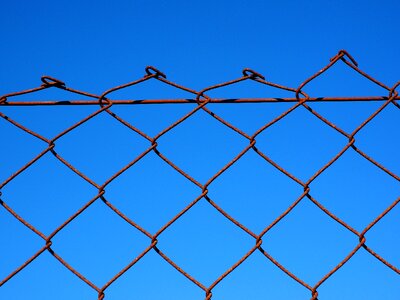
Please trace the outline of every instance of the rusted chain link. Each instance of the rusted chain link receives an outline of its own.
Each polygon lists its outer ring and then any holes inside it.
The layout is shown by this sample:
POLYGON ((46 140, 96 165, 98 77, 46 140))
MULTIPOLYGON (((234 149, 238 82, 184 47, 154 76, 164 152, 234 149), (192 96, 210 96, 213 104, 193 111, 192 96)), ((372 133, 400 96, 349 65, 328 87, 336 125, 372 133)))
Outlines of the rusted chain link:
POLYGON ((349 261, 360 249, 364 249, 392 271, 400 275, 400 266, 396 266, 388 261, 367 244, 366 233, 400 203, 400 196, 360 232, 323 206, 313 194, 310 184, 348 151, 352 151, 399 182, 400 176, 370 156, 356 145, 356 136, 373 119, 390 105, 400 109, 398 88, 400 82, 390 87, 378 81, 360 69, 352 56, 344 50, 340 50, 325 67, 305 80, 296 89, 267 81, 263 75, 251 69, 244 69, 241 77, 205 88, 199 91, 180 85, 167 79, 166 75, 154 67, 148 66, 143 77, 128 83, 109 89, 100 95, 89 93, 71 88, 60 80, 47 76, 41 78, 42 83, 39 87, 0 96, 0 107, 35 105, 98 105, 97 110, 50 139, 13 120, 0 111, 0 117, 19 129, 44 143, 46 148, 0 184, 0 195, 3 188, 37 162, 47 153, 51 153, 55 158, 96 189, 97 194, 49 234, 45 234, 19 215, 6 199, 0 199, 0 205, 12 216, 43 240, 43 246, 25 262, 3 279, 0 278, 0 288, 45 252, 49 253, 67 269, 98 293, 97 300, 106 298, 106 290, 131 268, 151 251, 155 252, 180 273, 204 292, 206 300, 212 299, 212 291, 227 276, 257 251, 263 255, 278 268, 310 292, 310 298, 314 300, 318 299, 318 288, 349 261), (140 254, 111 278, 102 286, 98 286, 90 279, 84 276, 64 259, 52 248, 53 238, 96 202, 102 202, 127 223, 147 237, 149 244, 140 254), (163 232, 199 203, 202 199, 209 203, 218 213, 254 240, 254 245, 237 261, 232 266, 207 286, 185 270, 162 251, 158 241, 163 232), (263 240, 268 239, 268 232, 287 217, 301 201, 309 201, 333 220, 357 237, 358 242, 353 248, 341 261, 314 284, 310 284, 295 274, 272 256, 263 244, 263 240), (252 151, 295 183, 301 186, 303 191, 292 204, 258 234, 254 232, 234 218, 209 195, 209 185, 240 160, 246 153, 252 151), (107 186, 151 152, 156 155, 190 183, 199 188, 199 193, 187 206, 152 234, 122 212, 107 199, 107 186), (299 108, 304 107, 313 118, 328 126, 347 139, 346 145, 324 165, 306 180, 302 180, 281 166, 256 146, 258 136, 299 108), (56 152, 57 141, 99 114, 107 114, 149 143, 147 149, 103 182, 97 182, 85 174, 56 152), (225 127, 247 141, 248 145, 230 161, 203 184, 182 169, 158 148, 159 139, 199 111, 205 112, 225 127), (388 95, 365 97, 350 97, 312 98, 305 92, 307 85, 340 61, 373 83, 386 90, 388 95), (153 136, 149 135, 131 124, 112 110, 113 106, 119 104, 145 104, 148 103, 196 103, 195 107, 183 116, 153 136), (293 103, 293 105, 274 119, 250 134, 239 129, 211 110, 209 103, 252 103, 255 102, 293 103), (310 107, 309 103, 318 101, 379 101, 383 104, 366 119, 352 132, 345 131, 310 107), (166 85, 193 94, 193 99, 145 100, 112 100, 112 93, 139 84, 149 80, 156 80, 166 85), (210 91, 238 83, 243 81, 253 81, 263 85, 286 91, 293 94, 292 98, 216 99, 208 95, 210 91), (56 101, 10 101, 16 96, 37 92, 48 88, 59 89, 75 94, 92 98, 93 100, 56 101))

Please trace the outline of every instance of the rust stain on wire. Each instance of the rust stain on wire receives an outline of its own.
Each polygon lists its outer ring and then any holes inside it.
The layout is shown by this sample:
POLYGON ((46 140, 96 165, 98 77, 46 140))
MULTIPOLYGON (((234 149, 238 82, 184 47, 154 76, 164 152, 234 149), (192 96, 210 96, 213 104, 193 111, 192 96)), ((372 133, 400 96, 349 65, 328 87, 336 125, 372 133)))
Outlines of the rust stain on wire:
POLYGON ((68 87, 63 81, 47 76, 41 77, 42 83, 39 87, 7 94, 0 97, 0 107, 12 106, 53 105, 98 105, 97 110, 51 139, 49 139, 13 120, 0 111, 0 117, 48 145, 44 150, 4 181, 0 183, 0 190, 35 163, 47 153, 51 153, 54 157, 99 191, 95 196, 47 236, 19 215, 4 199, 0 199, 0 205, 12 216, 43 240, 43 246, 21 265, 0 281, 0 288, 45 252, 49 253, 66 268, 95 291, 99 300, 106 298, 106 289, 117 281, 120 277, 151 251, 155 252, 186 278, 204 292, 204 299, 211 300, 213 289, 241 264, 257 251, 282 271, 310 292, 310 299, 314 300, 318 299, 318 288, 349 261, 362 248, 392 271, 400 275, 400 269, 367 245, 366 233, 400 203, 400 196, 360 232, 356 230, 322 205, 317 199, 312 196, 310 184, 337 161, 346 151, 353 151, 369 162, 382 170, 399 182, 400 176, 378 162, 355 145, 357 135, 366 125, 386 108, 391 105, 399 109, 399 95, 397 91, 400 81, 391 88, 359 69, 357 61, 344 50, 340 50, 325 67, 305 80, 296 88, 286 87, 266 80, 261 74, 249 69, 243 70, 242 75, 238 78, 197 91, 168 80, 165 74, 153 67, 147 67, 143 77, 131 82, 110 89, 99 95, 85 92, 68 87), (52 239, 78 216, 83 213, 95 202, 102 202, 126 222, 138 230, 148 238, 149 244, 140 254, 111 278, 102 286, 98 286, 73 267, 52 248, 52 239), (249 249, 247 253, 216 279, 211 285, 207 286, 184 270, 161 250, 162 246, 158 244, 158 238, 168 228, 203 199, 208 202, 217 212, 254 239, 254 246, 249 249), (359 241, 349 253, 334 267, 313 285, 293 273, 269 253, 262 245, 270 230, 280 222, 302 201, 310 201, 333 220, 357 237, 359 241), (209 196, 209 185, 228 169, 242 158, 248 151, 252 151, 303 188, 304 192, 277 218, 259 233, 255 233, 230 215, 209 196), (151 152, 155 154, 181 175, 202 190, 194 200, 153 234, 149 232, 124 214, 106 198, 106 191, 109 184, 151 152), (301 106, 308 110, 313 116, 347 138, 348 142, 334 157, 307 180, 303 181, 278 164, 255 146, 257 136, 301 106), (83 173, 56 152, 57 140, 99 114, 108 114, 119 122, 138 134, 149 143, 148 148, 103 183, 98 183, 83 173), (186 173, 158 149, 158 139, 199 111, 203 111, 248 141, 248 145, 234 158, 216 173, 204 184, 198 182, 191 175, 186 173), (340 61, 370 81, 386 90, 387 94, 382 96, 360 97, 310 97, 304 90, 307 85, 340 61), (167 103, 179 104, 191 103, 197 105, 191 111, 153 137, 135 127, 112 111, 113 105, 126 104, 169 104, 167 103), (294 103, 291 107, 273 120, 264 125, 251 135, 244 132, 213 112, 206 106, 210 103, 264 103, 294 103), (347 132, 322 116, 307 104, 325 101, 377 101, 383 103, 352 132, 347 132), (111 93, 149 80, 157 80, 167 85, 192 94, 192 99, 114 100, 109 97, 111 93), (293 93, 293 98, 268 98, 214 99, 207 95, 209 91, 248 80, 293 93), (10 101, 16 96, 37 92, 49 88, 61 89, 77 95, 88 97, 93 100, 80 100, 60 101, 56 100, 40 101, 10 101))

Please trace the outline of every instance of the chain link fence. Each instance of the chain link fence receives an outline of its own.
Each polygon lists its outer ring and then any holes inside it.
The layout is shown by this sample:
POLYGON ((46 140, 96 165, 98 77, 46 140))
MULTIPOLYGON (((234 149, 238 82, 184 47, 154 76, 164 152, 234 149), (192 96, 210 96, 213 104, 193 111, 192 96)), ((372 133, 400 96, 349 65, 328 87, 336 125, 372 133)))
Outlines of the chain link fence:
MULTIPOLYGON (((386 111, 395 109, 397 121, 400 106, 397 89, 399 82, 391 88, 362 71, 355 60, 342 49, 324 68, 307 79, 295 89, 267 81, 262 75, 250 69, 244 69, 241 77, 197 91, 171 81, 160 71, 153 67, 147 67, 143 78, 112 88, 99 95, 89 93, 71 88, 60 80, 47 76, 41 78, 42 84, 38 87, 4 95, 0 99, 0 115, 7 126, 2 139, 3 143, 13 143, 14 135, 29 137, 28 143, 34 140, 40 150, 16 170, 4 163, 0 181, 2 216, 4 221, 17 220, 30 230, 30 234, 41 239, 42 245, 23 262, 19 264, 11 257, 2 255, 1 260, 8 262, 10 266, 3 268, 0 280, 0 293, 36 261, 47 253, 96 293, 92 299, 106 299, 108 290, 112 287, 116 290, 128 271, 134 269, 146 257, 155 254, 164 260, 191 285, 203 293, 203 299, 219 298, 212 293, 245 263, 258 254, 274 265, 276 269, 308 293, 311 299, 325 299, 317 292, 357 254, 364 251, 396 276, 400 274, 399 266, 368 244, 367 234, 393 211, 400 201, 397 190, 387 187, 397 194, 381 211, 370 212, 375 216, 359 229, 330 208, 318 195, 317 190, 329 186, 340 189, 331 179, 326 185, 319 186, 318 178, 327 173, 348 153, 357 156, 397 187, 400 178, 393 166, 373 157, 357 143, 357 138, 368 124, 386 111), (351 246, 346 252, 332 267, 316 280, 311 280, 290 268, 270 250, 269 238, 293 215, 296 207, 305 202, 310 203, 323 214, 328 223, 338 224, 337 230, 353 236, 351 246), (201 205, 206 205, 226 222, 225 226, 236 228, 244 240, 245 252, 229 266, 207 283, 198 273, 187 270, 176 255, 170 255, 163 248, 173 236, 173 226, 201 205), (78 219, 89 212, 92 207, 101 204, 136 232, 131 236, 123 236, 124 240, 135 239, 139 234, 145 245, 141 250, 128 255, 130 261, 101 284, 83 272, 80 263, 72 263, 57 248, 57 243, 79 250, 83 241, 65 238, 64 243, 62 233, 77 225, 78 219), (306 111, 307 116, 323 128, 327 128, 345 143, 310 175, 300 175, 268 153, 268 144, 265 148, 259 138, 300 110, 306 111), (98 163, 91 161, 75 163, 58 150, 57 145, 69 136, 83 129, 89 122, 101 116, 110 117, 141 141, 144 148, 118 170, 104 179, 83 170, 98 163), (35 206, 43 195, 35 194, 35 186, 22 186, 17 180, 50 155, 60 164, 73 172, 73 176, 82 180, 96 192, 93 196, 55 227, 43 230, 33 221, 23 207, 29 203, 29 207, 35 206), (240 180, 217 187, 217 182, 224 181, 224 175, 244 161, 249 154, 261 160, 266 172, 276 171, 286 184, 301 189, 295 198, 263 199, 259 201, 281 202, 288 206, 278 212, 272 221, 262 220, 263 226, 256 230, 238 217, 218 195, 232 189, 238 194, 229 196, 229 203, 240 201, 242 205, 237 211, 251 210, 250 205, 252 194, 240 180), (200 115, 211 118, 230 135, 241 141, 241 148, 233 155, 227 150, 218 155, 227 156, 223 166, 213 171, 211 176, 201 175, 190 171, 190 164, 184 168, 172 151, 162 151, 166 137, 176 134, 176 129, 200 115), (342 97, 324 97, 314 98, 306 93, 307 86, 339 61, 387 92, 382 96, 342 97), (32 106, 55 108, 80 107, 95 109, 64 130, 58 132, 50 138, 6 115, 6 109, 33 109, 32 106), (146 104, 156 105, 171 104, 191 108, 155 134, 150 134, 129 122, 118 109, 146 104), (225 105, 240 106, 246 103, 250 105, 277 106, 285 107, 277 115, 250 133, 241 129, 216 112, 213 105, 225 105), (323 102, 332 105, 339 103, 373 103, 379 106, 352 130, 346 130, 323 115, 312 105, 323 102), (185 99, 135 100, 117 100, 112 97, 113 93, 135 85, 154 80, 194 96, 185 99), (152 189, 160 189, 162 193, 168 193, 170 189, 180 190, 184 193, 193 188, 193 198, 187 203, 177 205, 172 198, 167 204, 174 208, 165 222, 158 212, 169 209, 155 204, 147 214, 132 216, 124 211, 122 202, 127 201, 134 207, 143 201, 152 201, 152 189), (222 99, 209 96, 214 90, 244 82, 249 81, 291 94, 293 97, 275 98, 252 98, 222 99), (145 186, 143 194, 127 199, 124 195, 124 188, 118 186, 118 181, 132 170, 137 177, 146 176, 155 179, 151 186, 145 186), (147 170, 150 175, 134 168, 150 158, 166 165, 183 183, 177 186, 163 183, 157 180, 157 171, 147 170), (40 90, 62 90, 77 96, 85 96, 86 100, 20 100, 17 96, 28 94, 36 95, 40 90), (29 197, 16 202, 11 191, 25 189, 29 197), (14 183, 16 187, 7 192, 7 187, 14 183), (111 200, 109 189, 118 200, 111 200)), ((199 128, 197 132, 193 131, 204 150, 218 148, 209 139, 213 133, 199 128)), ((197 234, 188 228, 185 234, 187 239, 174 246, 183 248, 184 255, 191 256, 191 240, 197 234)), ((256 179, 278 194, 285 195, 285 191, 266 175, 256 179)), ((98 156, 106 158, 115 155, 113 151, 119 147, 132 147, 122 143, 117 145, 109 144, 105 150, 98 147, 98 156)), ((52 209, 60 204, 56 201, 45 204, 39 214, 41 219, 52 219, 52 209)), ((11 162, 18 151, 22 151, 29 146, 22 143, 18 149, 11 150, 1 161, 11 162)), ((109 129, 98 127, 90 129, 95 139, 103 140, 102 133, 109 129)), ((215 250, 212 237, 214 228, 207 228, 211 241, 203 240, 210 252, 215 250)), ((108 222, 105 218, 96 233, 101 238, 105 234, 108 222)), ((66 185, 62 191, 67 194, 79 194, 79 189, 66 185)), ((203 272, 211 272, 213 261, 205 263, 199 262, 204 268, 203 272)), ((186 147, 187 131, 182 136, 182 142, 175 147, 186 147)), ((75 156, 82 155, 79 144, 74 144, 75 156)), ((135 189, 135 179, 129 179, 123 181, 135 189)), ((93 244, 93 254, 106 246, 93 244)), ((45 179, 29 177, 27 180, 42 182, 46 186, 45 179)), ((334 201, 348 204, 352 201, 351 197, 334 201)), ((400 226, 397 218, 397 228, 392 228, 399 239, 400 226)), ((361 214, 364 208, 357 206, 351 212, 361 214)), ((48 168, 49 176, 57 179, 57 173, 48 168)), ((250 178, 256 172, 249 167, 246 175, 250 178)), ((185 153, 195 165, 197 158, 185 153)), ((224 245, 223 232, 216 235, 224 245)), ((102 262, 94 272, 102 273, 102 262)), ((321 227, 323 236, 324 225, 317 223, 311 226, 321 227)), ((1 236, 2 243, 8 244, 7 237, 1 236)), ((376 177, 372 176, 369 183, 372 187, 376 177)), ((312 233, 307 233, 312 240, 318 238, 312 233)), ((273 275, 264 280, 274 282, 273 275)), ((349 119, 354 118, 358 111, 354 111, 349 119)), ((382 204, 389 200, 375 199, 382 204)), ((309 133, 301 132, 304 140, 309 133)), ((212 225, 212 219, 202 220, 212 225)), ((12 229, 5 226, 2 233, 12 229)), ((129 234, 124 231, 110 234, 129 234)), ((210 166, 214 158, 209 154, 210 166)), ((385 161, 390 161, 394 157, 385 157, 385 161)), ((306 261, 305 268, 313 268, 306 261)), ((130 292, 135 295, 134 284, 130 292)), ((158 123, 156 118, 148 122, 158 123)), ((394 128, 398 133, 398 121, 394 128)), ((254 219, 261 216, 255 212, 254 219)), ((113 245, 120 248, 128 245, 113 245)), ((317 146, 323 142, 314 141, 317 146)), ((278 247, 278 251, 288 251, 278 247)), ((269 299, 267 294, 262 299, 269 299)), ((230 251, 229 247, 222 251, 230 251)), ((103 143, 108 143, 105 137, 103 143)))

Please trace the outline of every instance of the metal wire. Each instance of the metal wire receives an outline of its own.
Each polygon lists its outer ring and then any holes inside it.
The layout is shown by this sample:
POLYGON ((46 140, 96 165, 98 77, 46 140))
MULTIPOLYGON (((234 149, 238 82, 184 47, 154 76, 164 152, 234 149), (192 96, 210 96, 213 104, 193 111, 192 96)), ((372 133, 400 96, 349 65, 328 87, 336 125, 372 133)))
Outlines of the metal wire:
POLYGON ((100 95, 96 95, 68 87, 60 80, 47 76, 42 77, 42 85, 35 88, 7 94, 0 97, 0 107, 14 106, 49 105, 98 105, 97 110, 58 134, 53 139, 49 139, 13 120, 1 111, 0 116, 14 126, 48 145, 44 150, 0 184, 0 190, 24 172, 46 154, 49 153, 98 190, 95 196, 47 236, 17 213, 4 199, 0 199, 0 205, 11 215, 43 240, 43 246, 24 263, 0 281, 0 288, 45 252, 49 253, 66 268, 98 293, 97 300, 104 299, 108 288, 152 250, 205 293, 204 299, 211 300, 213 290, 221 281, 257 251, 263 255, 282 271, 309 291, 312 300, 318 299, 318 288, 349 261, 360 249, 364 249, 388 268, 400 276, 400 268, 388 261, 367 245, 366 234, 370 229, 384 218, 400 201, 400 196, 360 232, 355 229, 325 207, 312 195, 310 185, 313 181, 329 168, 347 151, 353 151, 370 163, 382 170, 395 180, 400 181, 400 177, 356 146, 356 135, 373 119, 390 105, 400 109, 399 102, 400 98, 397 91, 400 81, 392 87, 387 86, 359 69, 357 62, 344 50, 340 50, 324 68, 307 79, 296 88, 287 87, 267 81, 261 74, 249 69, 243 70, 243 75, 236 79, 196 91, 168 80, 165 75, 154 67, 147 67, 143 78, 109 89, 100 95), (116 214, 148 238, 149 244, 139 255, 102 286, 97 285, 83 275, 52 249, 53 238, 96 202, 103 202, 116 214), (158 241, 163 232, 195 206, 204 198, 221 215, 243 231, 254 240, 254 246, 210 285, 205 285, 183 269, 159 248, 158 241), (348 231, 358 237, 359 243, 332 269, 312 285, 294 274, 268 252, 262 245, 270 230, 285 219, 300 202, 308 200, 315 204, 318 208, 348 231), (236 163, 249 151, 252 151, 304 189, 303 193, 283 212, 258 235, 230 215, 209 196, 209 185, 236 163), (201 189, 201 193, 188 205, 165 224, 154 235, 124 214, 107 199, 106 193, 108 185, 150 153, 154 153, 179 174, 201 189), (274 124, 285 118, 299 107, 303 107, 316 118, 340 134, 347 138, 348 142, 340 151, 306 181, 301 180, 277 163, 255 146, 257 137, 274 124), (99 114, 108 114, 122 124, 138 134, 149 143, 148 148, 103 183, 98 183, 83 173, 56 152, 56 144, 58 140, 99 114), (248 145, 233 159, 217 172, 203 185, 192 176, 184 171, 158 149, 158 142, 161 137, 199 111, 203 111, 219 122, 248 141, 248 145), (365 97, 341 97, 313 98, 303 92, 303 88, 339 61, 341 61, 370 81, 386 90, 388 95, 365 97), (120 104, 162 104, 165 103, 174 103, 178 104, 195 103, 196 107, 153 137, 135 127, 112 111, 113 106, 120 104), (250 135, 244 132, 213 112, 207 104, 214 103, 262 103, 262 102, 285 103, 294 103, 291 107, 250 135), (378 101, 383 104, 352 132, 347 132, 321 115, 308 104, 319 101, 378 101), (125 100, 113 100, 107 97, 114 92, 149 80, 157 80, 165 84, 192 94, 193 99, 125 100), (294 93, 293 98, 214 99, 207 95, 209 91, 248 80, 252 80, 261 84, 294 93), (94 100, 46 101, 10 101, 15 96, 41 91, 40 90, 55 88, 92 98, 94 100))

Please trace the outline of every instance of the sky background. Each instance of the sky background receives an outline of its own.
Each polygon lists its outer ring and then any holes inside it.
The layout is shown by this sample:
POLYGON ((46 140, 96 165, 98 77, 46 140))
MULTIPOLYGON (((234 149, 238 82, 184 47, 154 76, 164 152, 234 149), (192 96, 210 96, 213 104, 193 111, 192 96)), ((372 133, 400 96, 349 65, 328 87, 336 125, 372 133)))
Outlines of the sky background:
MULTIPOLYGON (((240 77, 243 68, 251 68, 262 74, 270 81, 294 88, 325 65, 341 49, 346 49, 359 63, 360 68, 390 87, 400 80, 400 43, 398 39, 398 1, 211 1, 73 1, 5 1, 1 3, 0 95, 39 86, 41 76, 47 75, 63 80, 68 87, 99 94, 110 88, 143 77, 145 66, 152 65, 165 72, 169 80, 197 90, 240 77)), ((52 249, 97 286, 102 286, 150 244, 149 239, 115 215, 107 206, 98 201, 53 238, 52 249)), ((160 236, 158 246, 170 258, 205 286, 209 286, 255 244, 254 239, 236 227, 202 199, 199 203, 160 236)), ((263 248, 296 275, 312 286, 344 258, 358 243, 358 237, 337 224, 305 198, 287 217, 264 237, 263 248)), ((303 191, 302 187, 278 171, 251 150, 209 186, 209 197, 257 235, 292 203, 303 191)), ((97 190, 68 169, 50 154, 46 155, 3 188, 1 199, 25 219, 47 235, 97 194, 97 190)), ((200 189, 151 152, 106 188, 106 198, 129 217, 153 234, 201 193, 200 189)), ((311 195, 360 232, 400 195, 399 183, 350 149, 338 161, 311 184, 311 195)), ((257 137, 257 148, 304 182, 347 144, 346 139, 301 107, 257 137)), ((56 142, 56 151, 95 182, 101 184, 149 147, 150 143, 103 112, 56 142)), ((159 139, 159 151, 198 181, 203 184, 248 145, 248 141, 204 112, 200 111, 159 139)), ((146 256, 106 290, 106 299, 204 299, 204 292, 151 250, 146 256)), ((256 252, 213 289, 213 299, 310 299, 310 292, 285 274, 260 253, 256 252)), ((97 293, 46 252, 0 288, 0 299, 97 299, 97 293)), ((400 276, 362 249, 350 261, 319 288, 319 299, 398 299, 400 295, 400 276)), ((396 174, 400 175, 399 109, 390 105, 358 134, 355 145, 396 174)), ((1 112, 49 139, 96 110, 96 106, 84 107, 0 107, 1 112)), ((45 244, 0 206, 0 281, 17 268, 45 244)), ((387 96, 388 92, 368 81, 339 61, 330 71, 303 88, 311 97, 368 95, 387 96)), ((0 183, 47 147, 45 143, 0 119, 0 183)), ((154 136, 197 105, 141 105, 112 107, 114 112, 150 136, 154 136)), ((206 105, 211 110, 250 135, 294 104, 288 103, 206 105)), ((368 245, 395 266, 400 267, 400 209, 398 205, 366 235, 368 245)), ((351 132, 383 103, 315 103, 310 106, 347 132, 351 132)), ((190 94, 151 80, 145 83, 110 94, 110 99, 193 98, 190 94)), ((251 97, 294 97, 292 93, 248 81, 209 92, 209 96, 224 98, 251 97)), ((82 98, 56 89, 49 89, 38 93, 12 98, 30 100, 44 99, 63 100, 82 98)))

